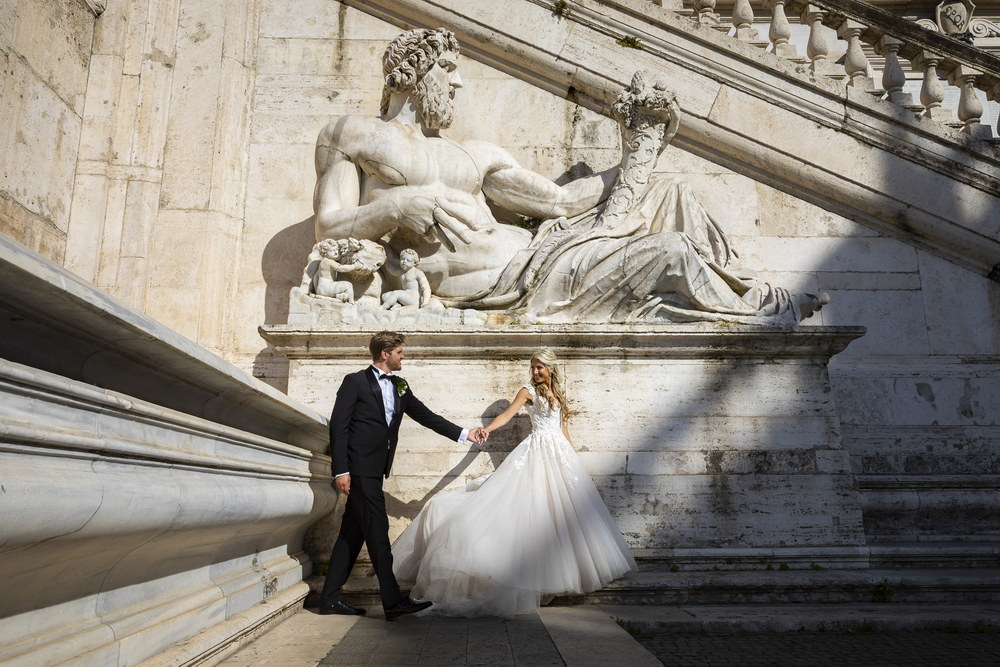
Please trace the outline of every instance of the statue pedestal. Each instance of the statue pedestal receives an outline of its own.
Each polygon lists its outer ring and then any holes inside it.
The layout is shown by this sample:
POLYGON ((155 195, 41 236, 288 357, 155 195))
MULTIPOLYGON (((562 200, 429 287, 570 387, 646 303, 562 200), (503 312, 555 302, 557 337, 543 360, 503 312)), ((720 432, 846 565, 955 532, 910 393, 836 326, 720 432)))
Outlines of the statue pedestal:
MULTIPOLYGON (((626 537, 641 561, 693 569, 787 566, 862 567, 867 565, 860 501, 842 444, 827 371, 827 361, 865 331, 859 327, 781 327, 705 324, 661 326, 633 325, 514 326, 407 332, 406 359, 401 372, 422 402, 450 419, 467 427, 485 423, 504 409, 528 376, 528 361, 533 350, 548 346, 563 362, 575 415, 570 424, 572 440, 626 537)), ((459 486, 494 469, 530 429, 526 415, 494 434, 483 452, 453 443, 405 419, 391 479, 385 482, 394 538, 435 491, 459 486)), ((290 359, 289 394, 325 414, 331 410, 342 376, 366 365, 369 329, 334 330, 294 325, 271 325, 261 328, 263 336, 290 359)))

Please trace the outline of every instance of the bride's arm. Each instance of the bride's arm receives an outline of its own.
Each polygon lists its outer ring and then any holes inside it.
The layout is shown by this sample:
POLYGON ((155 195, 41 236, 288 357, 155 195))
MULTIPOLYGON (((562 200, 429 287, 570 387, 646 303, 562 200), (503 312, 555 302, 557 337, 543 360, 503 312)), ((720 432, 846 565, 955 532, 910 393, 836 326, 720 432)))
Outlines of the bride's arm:
POLYGON ((510 405, 489 424, 485 429, 487 433, 491 433, 507 424, 510 420, 518 411, 530 398, 527 388, 521 388, 516 395, 510 405))

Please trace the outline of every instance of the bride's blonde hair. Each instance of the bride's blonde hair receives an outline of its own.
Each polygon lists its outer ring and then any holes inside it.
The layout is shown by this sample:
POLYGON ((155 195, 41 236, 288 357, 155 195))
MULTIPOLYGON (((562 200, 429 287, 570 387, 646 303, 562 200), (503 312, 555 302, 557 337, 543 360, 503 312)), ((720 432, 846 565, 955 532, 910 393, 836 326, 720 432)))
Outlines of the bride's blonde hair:
POLYGON ((535 351, 530 359, 539 361, 549 370, 550 374, 552 392, 550 393, 544 383, 536 383, 531 377, 532 385, 536 391, 537 395, 545 399, 553 409, 558 404, 561 408, 562 420, 568 420, 572 414, 564 387, 564 378, 562 370, 554 353, 548 347, 535 351))

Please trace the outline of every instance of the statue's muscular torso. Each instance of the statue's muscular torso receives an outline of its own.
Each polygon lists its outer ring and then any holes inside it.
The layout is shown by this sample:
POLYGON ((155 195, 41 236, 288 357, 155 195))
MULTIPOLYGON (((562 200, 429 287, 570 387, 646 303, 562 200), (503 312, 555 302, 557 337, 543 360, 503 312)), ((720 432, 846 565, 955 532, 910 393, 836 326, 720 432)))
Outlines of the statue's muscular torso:
MULTIPOLYGON (((420 269, 426 274, 435 294, 446 297, 465 296, 490 287, 515 253, 529 243, 531 235, 521 229, 497 223, 489 209, 482 191, 484 181, 493 170, 505 167, 505 152, 485 142, 462 144, 440 137, 426 137, 417 129, 393 121, 353 116, 332 120, 320 135, 318 142, 318 160, 324 149, 338 152, 359 169, 359 188, 357 205, 362 207, 375 202, 397 188, 412 188, 414 193, 444 198, 451 202, 476 208, 478 220, 487 222, 479 231, 468 230, 469 245, 452 236, 456 250, 452 253, 437 240, 431 241, 410 229, 399 227, 389 245, 397 252, 407 247, 415 248, 421 257, 420 269)), ((336 238, 347 235, 334 227, 322 231, 327 237, 336 238)), ((376 238, 398 226, 390 222, 383 228, 375 228, 376 238)))

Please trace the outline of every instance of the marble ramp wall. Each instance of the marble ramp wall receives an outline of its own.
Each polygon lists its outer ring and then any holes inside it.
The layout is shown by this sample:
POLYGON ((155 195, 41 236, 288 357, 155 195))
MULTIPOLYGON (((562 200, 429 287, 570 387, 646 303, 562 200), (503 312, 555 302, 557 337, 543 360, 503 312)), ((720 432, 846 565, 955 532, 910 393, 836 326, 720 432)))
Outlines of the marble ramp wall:
POLYGON ((187 639, 194 656, 217 650, 255 625, 302 600, 308 589, 300 583, 312 568, 302 546, 306 528, 334 507, 324 419, 147 317, 128 308, 13 241, 0 239, 0 450, 0 573, 5 585, 0 601, 0 662, 25 666, 76 661, 82 664, 135 664, 187 639), (196 641, 191 638, 224 623, 231 633, 196 641))

